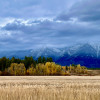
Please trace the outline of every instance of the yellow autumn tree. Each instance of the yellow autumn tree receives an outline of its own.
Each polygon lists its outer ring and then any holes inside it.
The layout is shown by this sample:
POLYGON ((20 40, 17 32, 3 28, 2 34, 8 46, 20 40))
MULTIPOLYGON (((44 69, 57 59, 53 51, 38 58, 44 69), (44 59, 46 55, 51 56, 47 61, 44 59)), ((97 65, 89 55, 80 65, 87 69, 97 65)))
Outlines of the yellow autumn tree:
POLYGON ((88 71, 86 67, 84 66, 82 66, 79 64, 74 66, 70 65, 68 68, 68 72, 72 74, 87 74, 88 71))
POLYGON ((40 63, 36 65, 36 74, 39 75, 43 75, 43 68, 44 64, 40 63))
POLYGON ((79 74, 82 72, 82 69, 80 64, 78 64, 75 70, 76 73, 79 74))
POLYGON ((32 63, 31 66, 28 70, 27 68, 27 73, 30 75, 36 75, 36 70, 33 65, 32 63))
POLYGON ((80 66, 82 65, 78 64, 75 70, 77 74, 87 74, 87 68, 84 66, 80 66))
POLYGON ((16 63, 12 63, 11 65, 7 70, 10 74, 15 75, 25 75, 26 71, 26 69, 23 63, 18 64, 16 63))
POLYGON ((82 72, 83 74, 87 74, 88 72, 87 68, 84 66, 80 67, 82 68, 82 72))
POLYGON ((70 73, 74 73, 75 71, 75 67, 70 65, 68 68, 68 70, 70 73))
POLYGON ((56 64, 53 62, 48 62, 45 64, 40 63, 36 65, 36 74, 39 75, 60 75, 61 71, 61 66, 56 64))
POLYGON ((47 62, 45 65, 48 70, 48 74, 51 75, 56 75, 61 73, 61 66, 56 64, 53 62, 47 62))

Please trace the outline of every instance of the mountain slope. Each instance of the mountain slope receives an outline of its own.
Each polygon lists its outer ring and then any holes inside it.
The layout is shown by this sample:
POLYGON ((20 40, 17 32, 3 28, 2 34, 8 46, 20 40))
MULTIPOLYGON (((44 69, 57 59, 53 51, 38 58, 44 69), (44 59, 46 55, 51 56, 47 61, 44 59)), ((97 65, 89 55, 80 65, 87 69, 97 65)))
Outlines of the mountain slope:
POLYGON ((79 64, 84 65, 88 67, 100 67, 100 47, 99 45, 83 44, 82 45, 78 44, 80 45, 75 45, 70 47, 60 48, 52 48, 46 47, 34 49, 26 50, 9 51, 0 51, 0 57, 1 57, 5 56, 10 58, 14 57, 23 59, 25 56, 29 56, 27 57, 31 56, 35 59, 36 59, 41 56, 41 57, 45 56, 43 57, 52 57, 55 62, 62 65, 67 65, 75 63, 73 64, 79 64))

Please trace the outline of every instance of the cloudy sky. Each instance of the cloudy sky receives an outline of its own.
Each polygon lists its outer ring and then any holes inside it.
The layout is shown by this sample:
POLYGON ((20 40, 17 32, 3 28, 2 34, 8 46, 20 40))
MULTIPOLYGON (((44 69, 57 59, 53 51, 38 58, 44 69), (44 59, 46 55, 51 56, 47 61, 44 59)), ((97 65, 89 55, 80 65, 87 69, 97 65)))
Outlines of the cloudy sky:
POLYGON ((64 47, 78 43, 95 42, 99 43, 100 37, 100 0, 0 0, 0 50, 8 50, 27 49, 31 49, 44 46, 53 47, 64 47))

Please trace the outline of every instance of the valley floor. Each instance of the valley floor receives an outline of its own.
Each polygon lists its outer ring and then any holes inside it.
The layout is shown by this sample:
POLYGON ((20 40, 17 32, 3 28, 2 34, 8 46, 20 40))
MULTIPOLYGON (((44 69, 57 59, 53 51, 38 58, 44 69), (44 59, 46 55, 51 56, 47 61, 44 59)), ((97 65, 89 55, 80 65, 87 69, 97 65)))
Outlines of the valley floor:
POLYGON ((0 100, 100 100, 100 76, 0 76, 0 100))

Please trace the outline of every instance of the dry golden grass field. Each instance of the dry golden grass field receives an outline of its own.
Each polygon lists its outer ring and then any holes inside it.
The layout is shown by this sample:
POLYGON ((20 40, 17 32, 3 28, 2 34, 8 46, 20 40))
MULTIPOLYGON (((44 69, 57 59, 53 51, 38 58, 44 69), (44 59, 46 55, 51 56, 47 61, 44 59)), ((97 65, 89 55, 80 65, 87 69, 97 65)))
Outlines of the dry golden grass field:
POLYGON ((100 76, 1 76, 0 79, 0 100, 100 100, 100 76))

